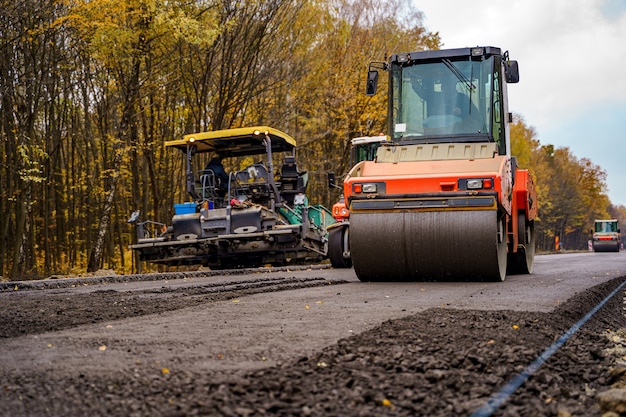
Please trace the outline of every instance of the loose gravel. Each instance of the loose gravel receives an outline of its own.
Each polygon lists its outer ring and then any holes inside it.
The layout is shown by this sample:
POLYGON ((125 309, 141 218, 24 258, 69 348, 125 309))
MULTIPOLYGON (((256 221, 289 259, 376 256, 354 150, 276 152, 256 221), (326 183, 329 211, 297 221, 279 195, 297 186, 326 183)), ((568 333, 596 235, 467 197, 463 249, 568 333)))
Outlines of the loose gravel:
MULTIPOLYGON (((622 282, 623 277, 599 285, 569 300, 550 313, 503 311, 479 311, 438 308, 384 323, 370 330, 344 339, 316 353, 270 367, 253 371, 212 372, 161 370, 141 366, 117 372, 84 372, 32 370, 28 372, 11 372, 0 375, 0 415, 23 416, 431 416, 469 416, 622 282)), ((493 416, 619 416, 599 407, 598 396, 621 381, 620 368, 624 350, 619 350, 621 328, 625 327, 622 292, 610 300, 542 366, 494 412, 493 416)), ((0 314, 0 338, 9 338, 40 333, 97 321, 107 321, 162 312, 197 303, 209 303, 233 294, 198 293, 192 296, 173 293, 163 297, 137 297, 125 300, 123 294, 104 291, 67 298, 32 291, 16 297, 4 297, 0 314)))

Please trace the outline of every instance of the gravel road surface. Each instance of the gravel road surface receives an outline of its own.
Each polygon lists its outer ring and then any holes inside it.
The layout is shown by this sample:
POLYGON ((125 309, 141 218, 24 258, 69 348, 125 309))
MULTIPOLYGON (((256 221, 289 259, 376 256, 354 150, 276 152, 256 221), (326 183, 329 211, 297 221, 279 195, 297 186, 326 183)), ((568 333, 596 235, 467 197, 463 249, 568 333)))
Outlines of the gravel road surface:
POLYGON ((352 270, 335 270, 322 266, 302 270, 284 269, 223 273, 206 272, 135 277, 106 277, 48 280, 44 282, 2 283, 0 290, 0 414, 16 416, 180 416, 193 415, 238 416, 375 416, 469 416, 473 414, 616 288, 617 292, 513 393, 493 412, 497 416, 600 416, 607 413, 598 396, 620 381, 613 369, 620 369, 624 301, 622 285, 626 277, 626 257, 622 254, 573 254, 537 257, 536 272, 529 276, 511 276, 503 283, 360 283, 352 270))

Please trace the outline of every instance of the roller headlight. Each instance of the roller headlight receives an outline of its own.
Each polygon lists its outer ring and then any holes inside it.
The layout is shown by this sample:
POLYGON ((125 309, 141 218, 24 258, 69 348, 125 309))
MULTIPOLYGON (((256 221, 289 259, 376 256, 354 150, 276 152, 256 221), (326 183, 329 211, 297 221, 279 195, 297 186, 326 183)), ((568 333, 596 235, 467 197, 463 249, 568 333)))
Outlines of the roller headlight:
POLYGON ((483 180, 481 179, 469 179, 467 182, 467 189, 482 189, 483 187, 483 180))
POLYGON ((352 189, 355 194, 376 194, 378 195, 386 193, 386 186, 385 182, 365 182, 361 183, 355 183, 352 185, 352 189))
POLYGON ((377 191, 377 184, 373 183, 364 183, 366 184, 362 184, 362 192, 365 193, 376 193, 377 191))
POLYGON ((470 178, 468 179, 462 178, 458 180, 458 190, 490 190, 494 188, 494 178, 470 178))

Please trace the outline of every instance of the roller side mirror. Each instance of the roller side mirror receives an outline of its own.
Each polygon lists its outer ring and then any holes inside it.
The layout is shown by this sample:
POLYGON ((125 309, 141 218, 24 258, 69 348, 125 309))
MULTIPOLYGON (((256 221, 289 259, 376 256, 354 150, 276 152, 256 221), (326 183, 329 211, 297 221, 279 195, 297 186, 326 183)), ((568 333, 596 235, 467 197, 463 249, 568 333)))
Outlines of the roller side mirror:
POLYGON ((379 75, 378 71, 374 70, 369 70, 368 73, 366 90, 366 94, 367 96, 371 96, 375 95, 377 90, 378 76, 379 75))
POLYGON ((518 62, 516 61, 508 61, 505 65, 505 74, 507 83, 518 83, 519 81, 519 69, 518 62))

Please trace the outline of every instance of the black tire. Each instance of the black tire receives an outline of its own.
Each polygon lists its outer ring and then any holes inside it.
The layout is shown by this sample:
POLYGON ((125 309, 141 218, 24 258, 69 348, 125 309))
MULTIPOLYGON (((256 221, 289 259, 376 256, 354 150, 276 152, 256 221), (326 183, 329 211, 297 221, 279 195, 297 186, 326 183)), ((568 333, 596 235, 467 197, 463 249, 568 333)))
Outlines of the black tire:
POLYGON ((343 256, 345 251, 344 244, 345 240, 344 237, 348 230, 347 227, 336 227, 329 232, 328 253, 329 258, 333 267, 339 269, 352 268, 352 260, 343 256))
POLYGON ((509 255, 509 262, 508 269, 510 274, 528 274, 532 273, 534 262, 536 239, 534 228, 534 221, 526 222, 525 213, 522 212, 518 214, 518 243, 524 247, 518 249, 518 252, 509 255))

